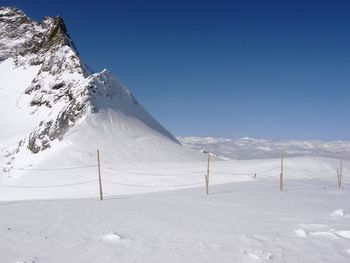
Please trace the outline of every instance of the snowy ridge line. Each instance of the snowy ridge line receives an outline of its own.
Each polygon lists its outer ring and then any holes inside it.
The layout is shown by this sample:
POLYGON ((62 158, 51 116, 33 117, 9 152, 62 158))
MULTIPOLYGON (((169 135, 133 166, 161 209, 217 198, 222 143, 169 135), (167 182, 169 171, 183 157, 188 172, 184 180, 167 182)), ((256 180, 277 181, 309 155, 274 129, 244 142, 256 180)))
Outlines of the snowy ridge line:
POLYGON ((32 186, 25 186, 7 185, 0 185, 0 187, 15 188, 54 188, 63 187, 79 185, 86 184, 94 182, 96 182, 99 180, 89 180, 91 181, 86 181, 74 183, 68 184, 54 185, 50 185, 32 186))
POLYGON ((204 183, 204 181, 202 182, 187 184, 173 185, 149 185, 131 184, 123 183, 114 181, 106 180, 102 180, 102 182, 105 182, 113 184, 126 186, 137 187, 142 187, 159 188, 163 188, 180 187, 192 186, 199 185, 203 185, 204 183))
POLYGON ((86 168, 97 167, 97 165, 90 165, 86 166, 81 166, 71 167, 53 168, 26 168, 10 167, 12 168, 6 167, 1 167, 1 169, 8 169, 19 170, 23 170, 44 171, 61 170, 71 170, 82 169, 86 168))
POLYGON ((101 165, 101 168, 103 168, 114 171, 122 173, 140 175, 150 176, 159 177, 167 177, 183 175, 196 175, 206 173, 206 171, 202 171, 186 172, 180 173, 162 174, 148 173, 139 172, 133 171, 129 171, 121 170, 113 168, 107 166, 101 165))

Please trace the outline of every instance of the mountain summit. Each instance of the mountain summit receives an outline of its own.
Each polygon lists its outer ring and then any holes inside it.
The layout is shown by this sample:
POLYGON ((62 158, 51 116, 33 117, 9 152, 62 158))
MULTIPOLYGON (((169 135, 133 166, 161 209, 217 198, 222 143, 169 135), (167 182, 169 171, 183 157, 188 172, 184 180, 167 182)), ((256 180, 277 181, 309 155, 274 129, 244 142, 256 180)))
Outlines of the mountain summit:
MULTIPOLYGON (((81 59, 61 17, 46 17, 40 22, 33 21, 17 8, 0 7, 0 100, 2 107, 0 113, 0 119, 1 127, 7 127, 0 132, 0 146, 6 160, 6 169, 11 169, 16 158, 21 155, 37 154, 56 145, 60 146, 74 143, 90 132, 95 138, 88 138, 82 144, 97 142, 96 136, 105 140, 110 140, 109 147, 117 144, 119 148, 119 155, 129 156, 130 151, 147 151, 147 147, 152 147, 154 151, 165 141, 170 147, 166 152, 175 153, 170 148, 175 146, 181 147, 176 138, 147 113, 128 90, 107 69, 95 74, 81 59), (77 133, 83 135, 71 141, 66 140, 69 133, 77 133), (160 139, 148 144, 143 142, 152 137, 160 139), (123 139, 123 149, 120 149, 121 143, 123 139), (95 128, 95 133, 90 131, 95 128)), ((163 155, 165 148, 160 147, 157 158, 163 155)))

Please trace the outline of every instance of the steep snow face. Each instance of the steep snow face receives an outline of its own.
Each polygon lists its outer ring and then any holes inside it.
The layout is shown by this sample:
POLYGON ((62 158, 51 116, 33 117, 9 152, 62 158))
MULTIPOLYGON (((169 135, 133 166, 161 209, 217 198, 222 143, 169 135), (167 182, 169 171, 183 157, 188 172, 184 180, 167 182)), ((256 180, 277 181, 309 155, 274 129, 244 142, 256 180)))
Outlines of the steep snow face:
POLYGON ((154 119, 151 115, 147 113, 143 107, 139 104, 130 91, 123 86, 109 71, 105 69, 100 73, 94 74, 89 78, 87 83, 85 86, 87 90, 89 90, 91 100, 93 107, 93 111, 96 112, 110 109, 119 112, 125 113, 129 116, 133 117, 140 120, 151 128, 159 132, 169 138, 174 142, 179 143, 177 139, 154 119))
POLYGON ((1 102, 0 119, 1 126, 0 133, 0 145, 5 145, 9 146, 14 145, 31 130, 33 130, 40 121, 38 114, 33 116, 31 107, 28 107, 31 99, 27 96, 25 97, 21 96, 26 87, 28 87, 40 69, 40 66, 14 67, 13 59, 8 59, 0 64, 0 104, 1 102))
MULTIPOLYGON (((125 117, 125 124, 118 126, 123 128, 124 133, 129 132, 134 122, 147 127, 139 130, 145 131, 150 129, 157 137, 170 141, 170 145, 179 145, 177 139, 148 114, 127 89, 107 70, 94 74, 80 58, 76 48, 68 33, 65 25, 62 19, 58 17, 54 18, 46 17, 42 22, 36 22, 27 17, 23 12, 15 8, 0 7, 0 103, 2 107, 0 113, 0 125, 8 129, 1 129, 0 134, 1 165, 7 171, 17 163, 28 163, 22 160, 30 160, 32 165, 37 154, 54 146, 57 148, 59 144, 66 145, 63 140, 69 131, 74 127, 88 119, 91 114, 113 115, 116 111, 121 118, 125 117)), ((101 120, 100 127, 104 126, 105 118, 92 118, 101 120)), ((89 126, 84 127, 84 132, 88 132, 89 126)), ((124 138, 133 139, 134 137, 125 135, 124 138)), ((137 134, 140 138, 145 135, 137 134)))

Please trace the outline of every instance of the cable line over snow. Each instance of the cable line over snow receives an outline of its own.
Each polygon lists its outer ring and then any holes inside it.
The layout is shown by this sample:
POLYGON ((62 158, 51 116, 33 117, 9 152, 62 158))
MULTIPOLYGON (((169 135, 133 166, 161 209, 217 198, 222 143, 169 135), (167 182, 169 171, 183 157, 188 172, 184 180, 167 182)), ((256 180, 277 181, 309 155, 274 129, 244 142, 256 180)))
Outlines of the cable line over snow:
POLYGON ((125 183, 113 181, 107 180, 103 180, 103 182, 111 183, 112 184, 128 186, 137 187, 142 187, 159 188, 164 188, 181 187, 190 186, 199 185, 203 184, 203 182, 193 183, 188 184, 170 185, 147 185, 135 184, 125 183))
MULTIPOLYGON (((38 189, 44 189, 69 187, 88 184, 99 184, 100 201, 103 197, 104 192, 102 188, 104 183, 110 186, 109 184, 120 186, 144 188, 156 188, 165 190, 167 189, 206 185, 206 194, 209 194, 209 174, 212 175, 211 179, 215 184, 234 181, 235 176, 247 176, 254 180, 258 178, 262 180, 276 179, 280 178, 280 190, 282 191, 281 185, 283 170, 283 150, 281 156, 281 165, 277 166, 271 167, 272 163, 259 166, 250 166, 240 167, 235 166, 231 167, 217 165, 209 165, 210 159, 210 153, 208 156, 207 170, 197 169, 194 166, 175 171, 175 167, 170 167, 159 166, 157 170, 152 170, 150 166, 145 172, 138 170, 134 166, 134 170, 120 169, 112 164, 101 164, 99 156, 99 150, 97 150, 97 164, 76 166, 36 168, 31 166, 23 167, 2 167, 5 174, 8 170, 29 171, 60 171, 69 174, 68 170, 82 170, 90 168, 97 168, 98 179, 53 185, 26 185, 0 184, 0 188, 38 189), (168 178, 172 177, 170 182, 163 182, 168 184, 163 185, 161 180, 152 181, 146 177, 168 178), (137 176, 144 176, 144 180, 150 180, 148 184, 137 183, 137 176), (205 181, 186 182, 185 178, 195 178, 199 179, 201 175, 205 181), (222 174, 227 181, 219 180, 222 174), (129 183, 132 177, 136 183, 129 183), (269 166, 272 168, 262 170, 262 168, 266 168, 269 166), (281 173, 279 173, 278 169, 281 169, 281 173), (181 182, 177 181, 181 178, 181 182)), ((288 180, 296 180, 303 179, 304 185, 311 185, 313 180, 325 180, 338 179, 338 188, 341 188, 342 171, 341 166, 336 168, 330 169, 313 170, 296 168, 287 166, 285 169, 288 180), (303 174, 302 178, 298 172, 303 174), (336 172, 338 173, 333 175, 330 174, 336 172)), ((80 173, 92 173, 92 169, 83 171, 80 173)), ((117 186, 114 190, 120 190, 117 186)), ((110 195, 107 191, 105 194, 110 195)))
POLYGON ((101 165, 101 167, 106 169, 109 170, 115 171, 120 173, 131 174, 148 176, 161 177, 168 177, 175 176, 173 177, 184 175, 195 175, 204 174, 205 172, 206 171, 201 171, 179 172, 168 174, 164 174, 148 173, 133 171, 128 171, 112 168, 108 166, 101 165))
POLYGON ((297 171, 311 173, 320 173, 329 172, 336 171, 340 168, 327 169, 321 170, 312 170, 292 168, 294 170, 292 171, 297 171))
POLYGON ((86 168, 97 167, 97 165, 88 165, 84 166, 80 166, 68 167, 48 168, 28 168, 10 167, 1 167, 1 169, 10 169, 17 170, 40 171, 53 171, 58 170, 56 171, 63 170, 73 170, 82 169, 86 168))
POLYGON ((65 187, 79 185, 91 183, 94 183, 98 181, 96 180, 89 180, 91 181, 86 181, 74 183, 69 184, 51 185, 32 186, 12 185, 0 185, 0 187, 17 188, 51 188, 65 187))

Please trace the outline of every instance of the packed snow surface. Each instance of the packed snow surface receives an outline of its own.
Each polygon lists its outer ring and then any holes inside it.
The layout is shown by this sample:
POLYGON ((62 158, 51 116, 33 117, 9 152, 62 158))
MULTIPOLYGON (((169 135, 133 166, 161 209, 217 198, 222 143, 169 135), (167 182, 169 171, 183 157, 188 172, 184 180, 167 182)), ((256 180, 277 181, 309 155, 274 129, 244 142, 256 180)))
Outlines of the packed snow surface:
MULTIPOLYGON (((350 211, 349 199, 350 195, 349 162, 343 161, 343 178, 342 187, 338 189, 336 171, 339 167, 339 159, 309 157, 285 158, 284 163, 284 192, 279 191, 280 159, 223 161, 213 158, 210 163, 210 174, 209 195, 205 195, 204 178, 207 163, 203 161, 191 162, 130 162, 110 163, 110 158, 101 154, 101 170, 104 200, 100 202, 96 166, 66 170, 45 170, 23 170, 21 176, 1 181, 0 222, 0 253, 4 262, 154 262, 315 262, 347 262, 350 258, 350 217, 343 211, 350 211), (27 199, 52 199, 48 200, 31 200, 27 199)), ((82 159, 87 158, 89 154, 82 154, 82 159)), ((56 167, 53 159, 51 167, 56 167)))
POLYGON ((278 190, 279 180, 256 179, 258 180, 211 186, 209 195, 205 195, 203 187, 157 193, 137 195, 107 196, 103 202, 96 198, 41 201, 0 202, 0 248, 1 262, 55 262, 59 263, 82 262, 102 263, 111 262, 266 262, 316 262, 350 262, 350 216, 336 217, 329 215, 338 208, 349 212, 350 185, 346 184, 342 190, 336 189, 333 182, 298 180, 290 180, 284 192, 278 190))

